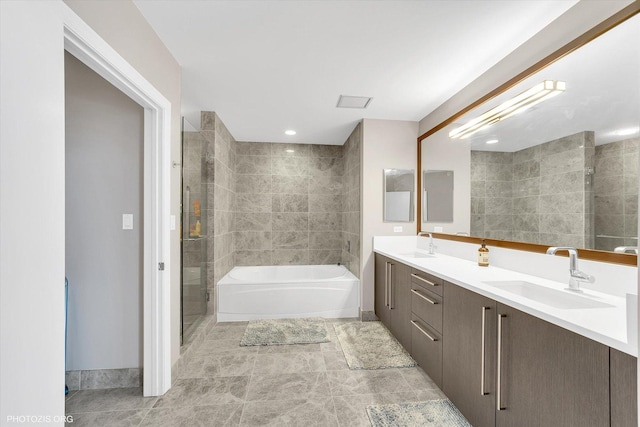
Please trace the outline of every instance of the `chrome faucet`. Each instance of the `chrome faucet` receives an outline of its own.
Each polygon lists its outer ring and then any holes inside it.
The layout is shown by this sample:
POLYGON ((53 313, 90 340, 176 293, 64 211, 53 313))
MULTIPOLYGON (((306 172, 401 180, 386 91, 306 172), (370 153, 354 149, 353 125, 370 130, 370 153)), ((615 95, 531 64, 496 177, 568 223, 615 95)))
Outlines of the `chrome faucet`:
POLYGON ((616 253, 629 253, 638 255, 638 247, 636 246, 619 246, 614 249, 615 254, 616 253))
POLYGON ((569 288, 565 289, 576 292, 581 292, 579 285, 580 282, 584 282, 595 283, 595 277, 587 274, 578 269, 578 253, 576 249, 571 247, 551 247, 547 249, 546 254, 553 255, 558 251, 562 251, 566 250, 569 254, 570 270, 569 288))
POLYGON ((431 232, 420 232, 419 231, 418 236, 428 236, 430 240, 429 241, 428 251, 431 255, 435 254, 435 249, 438 248, 434 245, 433 241, 433 237, 431 232))

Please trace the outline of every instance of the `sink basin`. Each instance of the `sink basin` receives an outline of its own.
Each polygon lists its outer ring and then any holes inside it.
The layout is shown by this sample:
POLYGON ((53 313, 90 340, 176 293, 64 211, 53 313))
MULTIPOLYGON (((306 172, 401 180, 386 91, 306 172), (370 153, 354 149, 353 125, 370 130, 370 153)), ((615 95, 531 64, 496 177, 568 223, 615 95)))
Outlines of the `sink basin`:
POLYGON ((430 258, 435 256, 433 255, 427 254, 420 252, 410 252, 406 253, 401 253, 400 255, 404 257, 411 258, 430 258))
POLYGON ((581 309, 614 307, 612 305, 592 299, 590 297, 579 294, 569 293, 572 291, 565 291, 553 289, 538 285, 530 282, 517 280, 513 281, 485 281, 483 283, 502 290, 552 307, 563 309, 581 309))

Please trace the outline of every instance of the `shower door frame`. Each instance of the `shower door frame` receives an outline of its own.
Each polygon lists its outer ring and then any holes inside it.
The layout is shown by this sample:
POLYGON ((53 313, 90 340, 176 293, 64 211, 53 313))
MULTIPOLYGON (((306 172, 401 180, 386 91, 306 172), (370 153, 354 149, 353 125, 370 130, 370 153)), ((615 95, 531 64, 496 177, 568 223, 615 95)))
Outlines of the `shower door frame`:
POLYGON ((170 264, 170 135, 171 103, 75 13, 65 5, 64 26, 64 49, 131 98, 144 108, 144 164, 143 203, 144 207, 143 232, 143 396, 158 396, 164 394, 171 386, 170 264))

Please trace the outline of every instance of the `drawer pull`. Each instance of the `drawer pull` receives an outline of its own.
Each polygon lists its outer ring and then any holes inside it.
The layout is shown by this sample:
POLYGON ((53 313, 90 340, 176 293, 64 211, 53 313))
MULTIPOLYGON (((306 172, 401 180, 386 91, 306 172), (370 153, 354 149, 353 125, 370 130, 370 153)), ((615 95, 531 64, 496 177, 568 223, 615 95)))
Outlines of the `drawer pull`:
POLYGON ((502 347, 503 345, 502 340, 503 320, 507 315, 498 314, 497 339, 497 368, 496 391, 496 409, 499 411, 505 410, 506 408, 502 403, 502 392, 501 388, 502 382, 502 366, 503 362, 502 357, 502 347))
POLYGON ((435 305, 440 304, 436 301, 432 300, 424 295, 418 291, 414 289, 410 289, 412 290, 410 291, 419 297, 425 300, 429 303, 435 305))
POLYGON ((434 342, 438 341, 438 339, 434 337, 433 337, 428 333, 421 327, 420 327, 418 323, 412 320, 411 319, 411 323, 422 333, 429 339, 434 342))
POLYGON ((485 395, 490 394, 485 391, 485 372, 486 368, 485 363, 486 363, 485 358, 485 347, 486 347, 485 343, 486 321, 486 311, 491 309, 490 307, 486 307, 482 306, 481 330, 481 375, 480 379, 481 385, 481 395, 485 395))
POLYGON ((438 286, 438 285, 416 274, 412 273, 411 276, 412 277, 417 279, 431 286, 438 286))

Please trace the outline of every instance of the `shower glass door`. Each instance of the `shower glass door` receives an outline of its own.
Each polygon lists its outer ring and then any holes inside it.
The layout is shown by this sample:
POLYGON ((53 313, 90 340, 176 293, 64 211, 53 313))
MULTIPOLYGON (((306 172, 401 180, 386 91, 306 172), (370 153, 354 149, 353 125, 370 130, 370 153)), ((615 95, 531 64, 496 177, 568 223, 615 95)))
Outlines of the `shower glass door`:
POLYGON ((200 134, 190 123, 182 118, 182 158, 181 165, 182 177, 181 222, 181 343, 186 342, 195 330, 207 311, 206 262, 207 258, 206 231, 207 220, 206 199, 207 194, 205 180, 203 179, 204 147, 200 134))

